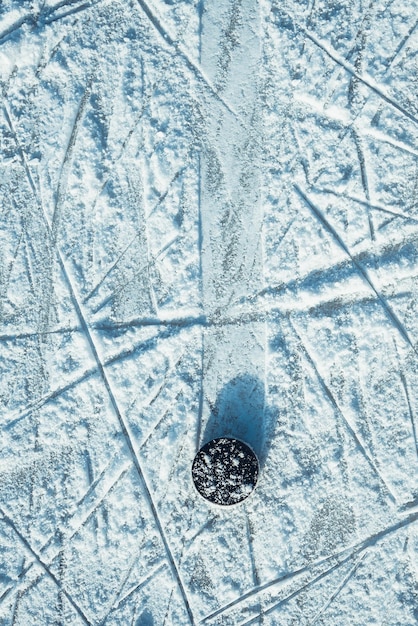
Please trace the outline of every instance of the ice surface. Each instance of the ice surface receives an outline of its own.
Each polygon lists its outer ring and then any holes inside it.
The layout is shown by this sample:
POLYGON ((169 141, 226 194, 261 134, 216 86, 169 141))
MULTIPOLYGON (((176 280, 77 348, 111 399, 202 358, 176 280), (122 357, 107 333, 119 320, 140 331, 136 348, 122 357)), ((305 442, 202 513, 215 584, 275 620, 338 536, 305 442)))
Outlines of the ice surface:
POLYGON ((414 1, 254 0, 4 0, 0 4, 0 408, 2 433, 0 463, 0 625, 183 626, 187 624, 225 625, 414 626, 418 619, 418 285, 418 110, 417 106, 418 2, 414 1), (260 459, 260 479, 252 496, 235 507, 216 508, 196 494, 191 475, 192 461, 203 443, 220 435, 246 440, 260 459))

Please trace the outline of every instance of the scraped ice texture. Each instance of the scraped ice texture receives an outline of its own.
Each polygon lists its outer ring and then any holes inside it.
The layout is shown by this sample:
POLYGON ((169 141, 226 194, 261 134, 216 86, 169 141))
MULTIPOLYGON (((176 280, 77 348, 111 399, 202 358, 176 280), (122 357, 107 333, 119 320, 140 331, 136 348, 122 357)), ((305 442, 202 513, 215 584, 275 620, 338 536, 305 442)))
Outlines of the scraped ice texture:
POLYGON ((412 626, 417 622, 418 383, 417 202, 418 115, 415 75, 418 49, 417 2, 218 0, 40 1, 3 0, 0 7, 0 326, 0 624, 18 626, 53 624, 154 625, 214 624, 412 626), (257 489, 238 507, 214 507, 195 492, 191 474, 193 458, 206 441, 222 435, 238 438, 237 428, 261 459, 257 489))

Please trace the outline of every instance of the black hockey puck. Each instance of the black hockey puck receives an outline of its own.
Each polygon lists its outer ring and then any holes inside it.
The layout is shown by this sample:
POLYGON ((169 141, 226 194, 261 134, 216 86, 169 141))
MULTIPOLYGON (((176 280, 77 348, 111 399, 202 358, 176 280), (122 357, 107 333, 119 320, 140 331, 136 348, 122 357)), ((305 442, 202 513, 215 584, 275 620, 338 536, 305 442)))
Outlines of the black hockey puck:
POLYGON ((208 442, 201 448, 195 457, 192 467, 192 477, 196 488, 202 497, 215 504, 226 506, 232 505, 240 502, 248 497, 256 486, 259 472, 258 460, 252 449, 244 443, 234 438, 221 437, 208 442))

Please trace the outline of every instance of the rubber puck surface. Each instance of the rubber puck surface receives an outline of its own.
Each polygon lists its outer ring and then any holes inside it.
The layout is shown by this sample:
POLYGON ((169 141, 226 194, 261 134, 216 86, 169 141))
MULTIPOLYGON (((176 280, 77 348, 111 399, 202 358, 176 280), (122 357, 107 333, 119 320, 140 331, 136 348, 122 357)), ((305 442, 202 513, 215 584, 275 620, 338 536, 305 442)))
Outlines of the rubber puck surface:
POLYGON ((196 455, 192 467, 192 475, 195 486, 200 495, 211 502, 223 506, 227 506, 239 503, 248 497, 256 486, 259 472, 259 466, 257 457, 250 447, 237 439, 223 437, 214 439, 203 446, 196 455))

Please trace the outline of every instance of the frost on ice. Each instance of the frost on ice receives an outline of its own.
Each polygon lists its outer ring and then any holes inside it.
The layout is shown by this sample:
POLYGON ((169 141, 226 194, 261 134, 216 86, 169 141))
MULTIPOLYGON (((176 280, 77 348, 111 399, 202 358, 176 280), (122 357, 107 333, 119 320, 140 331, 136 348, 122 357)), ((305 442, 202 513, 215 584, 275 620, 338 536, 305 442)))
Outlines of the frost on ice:
POLYGON ((277 625, 413 626, 417 623, 418 412, 418 218, 417 1, 310 0, 3 0, 0 4, 0 625, 9 626, 64 624, 104 626, 277 625), (197 493, 192 480, 192 462, 204 443, 222 435, 247 441, 261 461, 257 487, 239 506, 214 506, 197 493))

